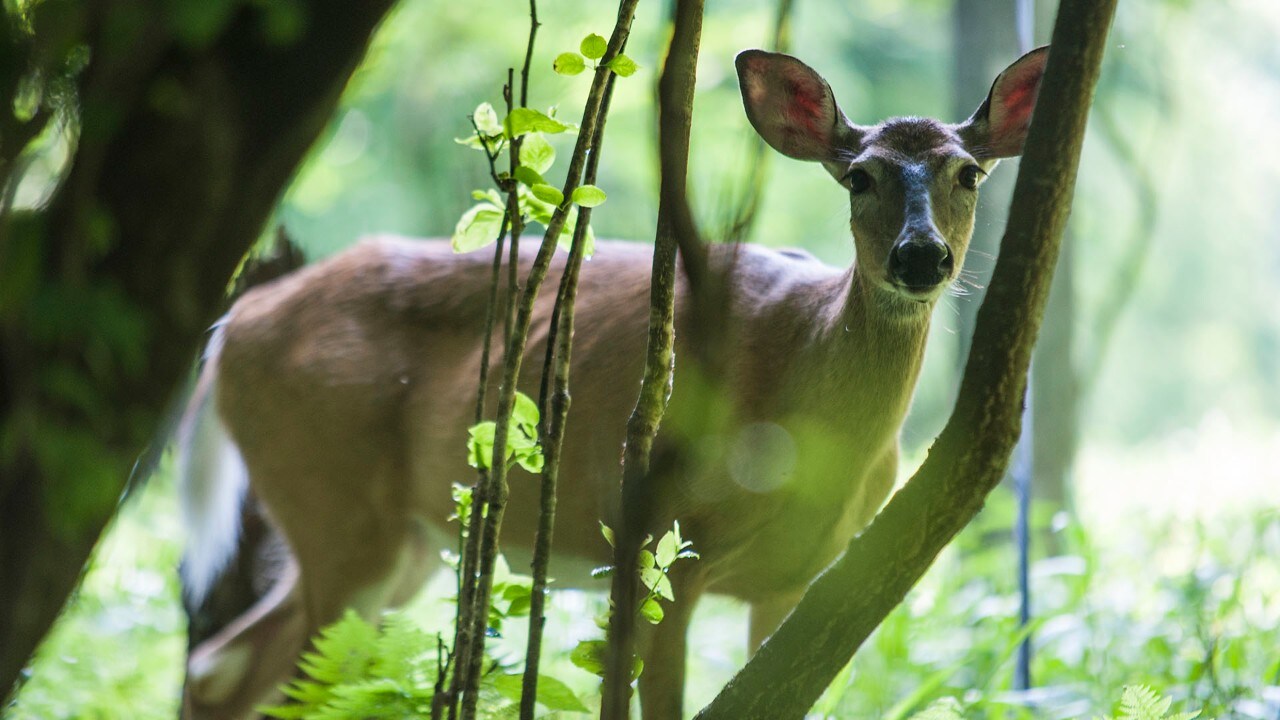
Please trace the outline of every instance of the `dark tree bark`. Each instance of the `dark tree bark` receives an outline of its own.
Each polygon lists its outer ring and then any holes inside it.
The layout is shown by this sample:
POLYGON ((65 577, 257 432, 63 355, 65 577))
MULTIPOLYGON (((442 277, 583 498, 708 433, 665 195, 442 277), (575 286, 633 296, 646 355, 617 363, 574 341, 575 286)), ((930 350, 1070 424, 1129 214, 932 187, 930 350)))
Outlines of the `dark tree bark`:
POLYGON ((1063 0, 1054 29, 1052 51, 1026 147, 1000 257, 987 298, 980 311, 974 341, 956 409, 923 466, 862 535, 852 541, 846 553, 813 583, 802 601, 774 635, 698 717, 702 720, 801 717, 852 655, 926 571, 943 547, 972 519, 1003 474, 1019 433, 1027 370, 1046 301, 1070 205, 1088 111, 1116 0, 1063 0))
POLYGON ((323 1, 299 4, 287 30, 271 24, 269 4, 224 2, 215 18, 196 26, 183 23, 183 11, 201 11, 202 0, 75 3, 47 0, 37 14, 36 33, 70 33, 90 49, 88 65, 76 80, 79 136, 69 172, 46 208, 0 218, 0 286, 11 288, 0 308, 0 431, 0 527, 0 686, 7 693, 77 582, 82 566, 114 511, 135 461, 162 422, 223 296, 229 276, 259 233, 287 179, 324 126, 391 0, 323 1))

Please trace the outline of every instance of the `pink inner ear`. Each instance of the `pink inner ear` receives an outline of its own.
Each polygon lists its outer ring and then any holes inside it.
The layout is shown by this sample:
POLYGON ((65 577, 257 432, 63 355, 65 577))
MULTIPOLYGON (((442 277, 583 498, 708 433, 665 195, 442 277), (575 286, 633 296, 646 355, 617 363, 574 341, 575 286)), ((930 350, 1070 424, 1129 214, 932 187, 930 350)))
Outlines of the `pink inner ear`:
POLYGON ((997 132, 1013 130, 1026 125, 1034 108, 1041 78, 1040 67, 1003 80, 999 104, 1002 112, 997 132))
POLYGON ((803 127, 808 133, 816 138, 825 138, 830 123, 825 121, 825 90, 820 84, 807 81, 803 78, 794 76, 786 78, 788 96, 790 101, 784 109, 788 120, 803 127))

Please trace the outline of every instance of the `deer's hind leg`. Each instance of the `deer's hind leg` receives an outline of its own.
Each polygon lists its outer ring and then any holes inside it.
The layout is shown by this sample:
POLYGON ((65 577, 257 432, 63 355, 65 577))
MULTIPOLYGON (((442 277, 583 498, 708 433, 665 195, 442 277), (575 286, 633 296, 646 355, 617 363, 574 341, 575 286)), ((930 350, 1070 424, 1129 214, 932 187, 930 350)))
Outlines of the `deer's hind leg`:
POLYGON ((406 486, 399 454, 353 452, 349 443, 327 452, 323 443, 316 443, 310 456, 282 455, 306 460, 285 468, 279 459, 255 463, 252 454, 245 452, 253 483, 269 513, 287 540, 294 565, 254 608, 191 653, 186 709, 189 718, 251 718, 254 705, 279 699, 274 689, 293 675, 297 658, 311 636, 351 607, 368 620, 375 620, 382 610, 407 598, 429 570, 431 554, 419 525, 412 521, 400 489, 406 486))

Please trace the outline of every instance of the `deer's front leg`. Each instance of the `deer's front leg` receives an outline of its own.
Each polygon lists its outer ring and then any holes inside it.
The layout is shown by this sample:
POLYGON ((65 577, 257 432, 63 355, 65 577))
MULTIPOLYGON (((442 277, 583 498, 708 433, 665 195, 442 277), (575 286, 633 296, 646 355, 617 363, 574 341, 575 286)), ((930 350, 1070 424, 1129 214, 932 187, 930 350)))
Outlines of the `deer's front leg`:
POLYGON ((675 598, 675 603, 663 603, 665 615, 661 623, 651 627, 646 635, 646 646, 642 654, 644 668, 639 680, 642 716, 643 720, 678 720, 683 717, 683 697, 687 652, 687 630, 695 607, 704 589, 704 582, 700 573, 693 571, 681 572, 677 566, 670 574, 675 598))
POLYGON ((753 655, 763 643, 777 628, 803 596, 804 588, 796 592, 781 594, 768 599, 752 603, 750 607, 749 634, 748 652, 753 655))

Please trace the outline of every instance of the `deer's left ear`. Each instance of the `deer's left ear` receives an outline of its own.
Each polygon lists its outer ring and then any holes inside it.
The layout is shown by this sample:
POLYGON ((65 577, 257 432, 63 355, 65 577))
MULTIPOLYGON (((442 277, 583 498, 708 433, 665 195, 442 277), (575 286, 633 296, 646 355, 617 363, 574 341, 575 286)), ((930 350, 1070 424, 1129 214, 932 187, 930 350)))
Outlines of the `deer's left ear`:
POLYGON ((1031 51, 1020 58, 1003 71, 995 80, 987 98, 971 117, 957 128, 969 152, 978 160, 992 160, 1020 155, 1035 106, 1050 48, 1046 46, 1031 51))

